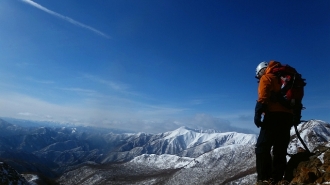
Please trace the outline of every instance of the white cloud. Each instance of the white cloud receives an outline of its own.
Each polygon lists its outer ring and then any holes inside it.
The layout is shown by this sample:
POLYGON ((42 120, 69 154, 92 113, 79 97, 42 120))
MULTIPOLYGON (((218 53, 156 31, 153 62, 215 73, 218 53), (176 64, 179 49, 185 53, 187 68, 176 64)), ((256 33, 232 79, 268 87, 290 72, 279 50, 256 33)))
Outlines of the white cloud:
POLYGON ((103 84, 109 87, 114 90, 118 91, 122 91, 123 92, 127 90, 128 89, 128 85, 122 83, 106 80, 103 79, 96 76, 85 74, 87 75, 84 75, 85 78, 98 83, 103 84))
POLYGON ((29 0, 22 0, 22 1, 39 9, 54 16, 64 20, 71 23, 75 25, 86 29, 91 31, 108 39, 111 37, 108 35, 92 27, 79 22, 69 17, 64 16, 60 14, 46 8, 39 4, 34 2, 35 1, 29 0))
POLYGON ((19 113, 18 114, 18 115, 27 116, 33 115, 31 113, 27 112, 21 112, 19 113))
MULTIPOLYGON (((0 116, 40 121, 50 121, 83 125, 87 125, 101 127, 105 127, 129 130, 138 132, 157 133, 169 131, 176 129, 181 126, 187 126, 191 128, 208 129, 213 129, 223 131, 243 131, 234 126, 244 127, 237 125, 232 125, 231 119, 227 119, 229 115, 225 115, 218 117, 206 114, 198 114, 192 115, 190 109, 174 107, 169 105, 154 105, 143 102, 133 100, 109 95, 104 95, 96 93, 92 96, 86 99, 81 99, 78 104, 60 104, 52 103, 36 98, 21 94, 11 92, 7 94, 0 93, 0 116)), ((94 91, 77 88, 63 89, 66 90, 87 93, 94 93, 94 91)), ((240 116, 245 114, 236 114, 236 118, 240 116)))
POLYGON ((89 89, 75 88, 59 88, 60 90, 69 91, 80 93, 92 94, 96 94, 97 92, 97 91, 89 89))
MULTIPOLYGON (((5 117, 43 121, 51 121, 87 125, 122 128, 127 128, 138 131, 146 131, 144 129, 146 124, 152 122, 159 122, 169 117, 176 116, 184 110, 175 108, 163 107, 157 107, 126 99, 114 97, 102 97, 106 99, 83 99, 77 104, 56 104, 47 102, 40 99, 21 94, 13 93, 9 93, 7 94, 0 94, 0 116, 5 117)), ((151 128, 157 128, 156 124, 151 128)), ((72 89, 75 90, 82 91, 79 89, 72 89)), ((149 131, 152 129, 148 127, 149 131)))
POLYGON ((46 84, 54 84, 55 82, 54 81, 46 80, 38 80, 31 77, 26 77, 26 80, 28 80, 35 83, 46 84))
POLYGON ((204 103, 206 101, 202 99, 193 99, 195 100, 191 100, 190 103, 190 104, 195 105, 200 105, 204 103))

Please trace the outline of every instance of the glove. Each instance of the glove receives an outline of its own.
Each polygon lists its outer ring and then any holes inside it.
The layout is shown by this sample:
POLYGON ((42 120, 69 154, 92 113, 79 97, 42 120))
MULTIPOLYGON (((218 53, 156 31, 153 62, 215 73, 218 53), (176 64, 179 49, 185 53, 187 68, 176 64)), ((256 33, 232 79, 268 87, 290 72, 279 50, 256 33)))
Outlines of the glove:
POLYGON ((261 119, 262 118, 261 114, 266 112, 267 108, 266 104, 259 102, 257 102, 255 108, 255 112, 254 121, 255 125, 259 128, 260 127, 262 127, 263 123, 261 119))
POLYGON ((254 120, 255 125, 258 127, 258 128, 262 126, 263 122, 261 120, 261 114, 259 114, 255 113, 254 120))

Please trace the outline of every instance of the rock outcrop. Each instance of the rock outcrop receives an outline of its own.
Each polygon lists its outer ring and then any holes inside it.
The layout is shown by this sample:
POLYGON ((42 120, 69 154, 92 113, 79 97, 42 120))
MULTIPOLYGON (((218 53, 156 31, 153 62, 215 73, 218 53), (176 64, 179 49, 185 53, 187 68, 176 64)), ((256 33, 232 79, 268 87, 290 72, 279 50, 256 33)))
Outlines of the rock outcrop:
POLYGON ((320 184, 330 184, 330 146, 328 143, 327 145, 319 146, 314 149, 313 153, 315 153, 315 155, 311 156, 308 161, 304 161, 299 163, 298 167, 294 170, 293 175, 294 173, 294 177, 291 182, 290 185, 299 185, 320 184))

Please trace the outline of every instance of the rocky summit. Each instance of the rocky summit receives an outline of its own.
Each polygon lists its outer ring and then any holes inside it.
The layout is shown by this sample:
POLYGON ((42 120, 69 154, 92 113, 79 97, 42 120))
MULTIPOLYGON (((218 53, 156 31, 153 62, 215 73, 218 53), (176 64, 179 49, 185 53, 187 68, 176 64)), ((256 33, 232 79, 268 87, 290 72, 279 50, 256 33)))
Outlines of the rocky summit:
POLYGON ((316 154, 310 156, 308 160, 300 162, 296 169, 294 169, 294 177, 290 184, 293 185, 315 184, 330 184, 330 144, 328 143, 325 145, 321 145, 315 148, 316 149, 312 152, 316 154))

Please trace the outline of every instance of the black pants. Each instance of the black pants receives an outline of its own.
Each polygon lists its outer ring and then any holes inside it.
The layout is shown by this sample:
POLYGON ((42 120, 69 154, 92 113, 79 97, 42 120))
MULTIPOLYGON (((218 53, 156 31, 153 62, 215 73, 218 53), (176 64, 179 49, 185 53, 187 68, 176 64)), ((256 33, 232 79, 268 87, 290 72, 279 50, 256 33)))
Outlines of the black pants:
POLYGON ((281 112, 271 112, 266 114, 263 125, 260 131, 255 150, 256 156, 256 165, 258 177, 258 180, 268 180, 272 178, 276 181, 282 180, 285 170, 287 161, 286 160, 287 148, 290 141, 290 130, 292 126, 292 114, 281 112), (273 156, 271 156, 271 148, 274 147, 272 152, 273 156))

